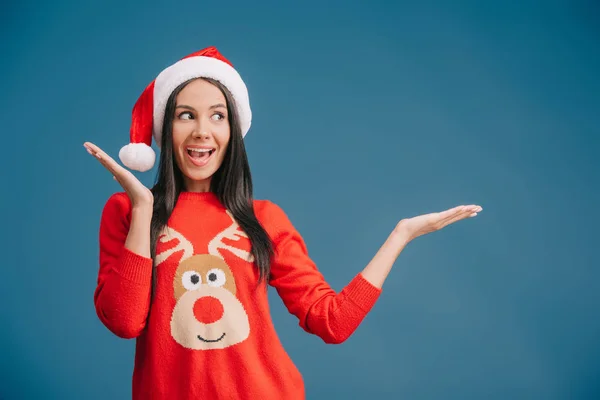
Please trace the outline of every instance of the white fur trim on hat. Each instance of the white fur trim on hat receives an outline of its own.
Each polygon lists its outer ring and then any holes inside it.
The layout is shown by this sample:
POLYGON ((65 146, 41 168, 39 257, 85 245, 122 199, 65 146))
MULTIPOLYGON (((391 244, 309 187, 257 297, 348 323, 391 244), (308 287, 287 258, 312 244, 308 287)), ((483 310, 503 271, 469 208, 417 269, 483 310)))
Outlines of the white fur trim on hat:
POLYGON ((235 101, 243 137, 250 128, 252 116, 247 88, 244 82, 237 71, 227 63, 211 57, 201 56, 195 56, 181 60, 162 71, 155 80, 153 96, 154 110, 153 135, 158 146, 160 146, 166 103, 173 90, 182 83, 190 79, 200 77, 206 77, 214 79, 222 83, 231 93, 235 101))
POLYGON ((119 154, 119 158, 126 167, 143 172, 150 170, 153 166, 155 161, 155 153, 152 148, 144 143, 131 143, 121 148, 119 154))

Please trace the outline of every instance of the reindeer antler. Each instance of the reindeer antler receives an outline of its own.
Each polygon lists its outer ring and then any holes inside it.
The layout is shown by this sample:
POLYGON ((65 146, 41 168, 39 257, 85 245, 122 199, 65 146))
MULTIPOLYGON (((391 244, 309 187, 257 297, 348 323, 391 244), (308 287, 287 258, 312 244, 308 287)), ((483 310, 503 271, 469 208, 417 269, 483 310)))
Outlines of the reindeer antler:
POLYGON ((165 227, 159 236, 158 241, 162 243, 166 243, 174 238, 178 240, 178 244, 173 248, 167 250, 161 253, 156 255, 155 260, 155 264, 158 265, 165 261, 169 257, 174 253, 179 251, 184 250, 184 253, 181 260, 187 259, 193 255, 193 246, 191 242, 186 239, 183 235, 171 228, 167 226, 165 227))
POLYGON ((238 240, 242 237, 248 237, 239 227, 230 211, 226 211, 233 223, 226 229, 215 236, 208 246, 209 254, 223 258, 218 249, 225 249, 229 251, 240 258, 250 262, 254 262, 254 257, 250 252, 225 244, 222 239, 226 238, 232 240, 238 240))

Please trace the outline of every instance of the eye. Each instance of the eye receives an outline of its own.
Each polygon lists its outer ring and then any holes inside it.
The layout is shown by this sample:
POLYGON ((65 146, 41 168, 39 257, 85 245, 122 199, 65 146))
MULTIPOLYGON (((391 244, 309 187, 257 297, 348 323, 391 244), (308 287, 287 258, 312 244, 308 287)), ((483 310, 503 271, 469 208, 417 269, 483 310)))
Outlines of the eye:
POLYGON ((207 273, 207 282, 209 286, 216 287, 220 287, 224 285, 226 281, 226 277, 224 272, 221 269, 215 268, 210 270, 207 273))
POLYGON ((225 119, 225 116, 221 113, 216 113, 210 118, 216 121, 220 121, 225 119))
POLYGON ((193 119, 193 115, 192 113, 188 111, 184 111, 178 115, 178 118, 181 119, 188 120, 193 119))
POLYGON ((182 283, 183 285, 186 290, 196 290, 201 284, 201 278, 200 274, 195 271, 187 271, 183 274, 182 279, 182 283))

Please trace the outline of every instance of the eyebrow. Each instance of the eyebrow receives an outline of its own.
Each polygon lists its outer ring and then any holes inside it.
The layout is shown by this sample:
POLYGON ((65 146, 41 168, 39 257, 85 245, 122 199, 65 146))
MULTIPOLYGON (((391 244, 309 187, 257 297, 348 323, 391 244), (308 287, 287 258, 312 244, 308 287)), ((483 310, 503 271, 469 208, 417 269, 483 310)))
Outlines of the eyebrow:
MULTIPOLYGON (((225 105, 221 103, 217 103, 219 104, 215 104, 209 107, 209 109, 223 108, 227 108, 226 105, 225 105)), ((188 105, 182 104, 178 105, 177 104, 176 108, 182 108, 191 110, 195 111, 196 110, 192 107, 188 105)))

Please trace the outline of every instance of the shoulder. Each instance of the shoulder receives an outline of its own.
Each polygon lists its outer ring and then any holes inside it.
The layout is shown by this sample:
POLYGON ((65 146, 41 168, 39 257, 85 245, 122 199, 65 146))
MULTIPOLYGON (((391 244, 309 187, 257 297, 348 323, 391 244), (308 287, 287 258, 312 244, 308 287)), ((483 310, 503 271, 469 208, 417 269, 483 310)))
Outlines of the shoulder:
POLYGON ((257 218, 268 218, 266 219, 273 218, 281 217, 286 214, 281 207, 273 201, 269 200, 262 199, 260 200, 254 200, 254 208, 257 218))
POLYGON ((254 200, 254 208, 257 219, 268 233, 273 236, 283 233, 295 230, 286 212, 276 203, 270 200, 254 200))

